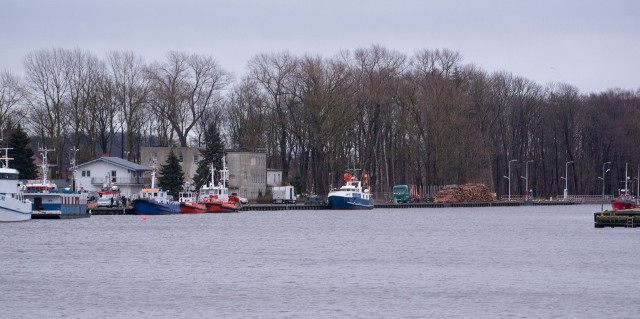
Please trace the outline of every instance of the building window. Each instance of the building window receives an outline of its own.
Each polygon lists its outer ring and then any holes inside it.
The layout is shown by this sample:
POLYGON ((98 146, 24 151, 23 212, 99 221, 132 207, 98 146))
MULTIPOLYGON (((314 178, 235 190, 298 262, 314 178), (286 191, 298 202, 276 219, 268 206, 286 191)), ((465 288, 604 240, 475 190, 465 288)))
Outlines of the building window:
POLYGON ((178 157, 180 163, 184 162, 183 161, 183 155, 181 154, 179 154, 178 157))
POLYGON ((111 180, 113 184, 114 183, 116 182, 116 172, 117 171, 113 170, 111 172, 111 178, 112 176, 111 180))
POLYGON ((193 155, 193 163, 197 164, 199 159, 198 156, 199 155, 193 155))
POLYGON ((90 177, 91 175, 90 176, 90 171, 88 170, 84 171, 86 170, 81 171, 82 173, 82 177, 90 177))

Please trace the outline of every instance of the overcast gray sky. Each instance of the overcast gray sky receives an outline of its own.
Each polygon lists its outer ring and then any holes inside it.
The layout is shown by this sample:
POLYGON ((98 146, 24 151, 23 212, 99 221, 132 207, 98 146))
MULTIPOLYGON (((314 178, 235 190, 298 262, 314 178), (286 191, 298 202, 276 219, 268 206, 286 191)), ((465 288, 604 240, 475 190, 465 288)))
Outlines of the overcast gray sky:
POLYGON ((23 73, 22 59, 30 52, 57 47, 70 49, 81 48, 104 58, 106 52, 113 50, 131 51, 150 61, 161 61, 170 50, 211 55, 227 70, 240 77, 244 74, 247 61, 257 54, 287 51, 293 55, 317 54, 330 58, 341 50, 351 50, 376 44, 411 55, 417 50, 445 48, 457 51, 462 54, 466 63, 473 63, 489 72, 503 70, 531 79, 542 85, 552 82, 570 83, 585 93, 603 91, 611 88, 640 89, 640 0, 559 0, 555 1, 515 0, 478 1, 446 0, 437 1, 423 0, 325 0, 321 1, 287 0, 237 0, 231 1, 177 0, 0 0, 0 70, 9 70, 19 75, 23 73))

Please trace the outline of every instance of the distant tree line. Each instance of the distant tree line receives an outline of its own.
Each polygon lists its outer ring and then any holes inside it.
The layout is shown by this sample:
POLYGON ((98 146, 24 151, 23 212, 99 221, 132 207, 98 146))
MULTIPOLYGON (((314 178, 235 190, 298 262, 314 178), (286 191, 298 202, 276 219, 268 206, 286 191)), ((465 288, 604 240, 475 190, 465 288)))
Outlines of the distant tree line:
POLYGON ((305 192, 325 193, 340 183, 343 171, 348 168, 358 168, 368 172, 374 192, 388 192, 392 185, 402 183, 416 184, 423 191, 427 186, 476 182, 483 182, 500 195, 508 194, 509 177, 512 194, 526 194, 526 183, 536 196, 550 197, 562 194, 566 181, 572 194, 600 194, 603 163, 612 162, 609 173, 605 174, 605 193, 611 194, 623 187, 625 164, 629 162, 630 184, 637 188, 640 151, 634 141, 640 140, 640 91, 614 89, 597 93, 583 93, 569 84, 557 83, 542 85, 508 72, 487 73, 473 64, 464 63, 461 53, 449 50, 423 50, 409 55, 376 45, 342 52, 330 58, 314 55, 294 56, 287 53, 260 54, 248 61, 246 75, 236 80, 210 56, 173 52, 168 53, 164 61, 148 63, 132 52, 112 51, 103 59, 80 49, 52 49, 35 51, 24 57, 24 79, 5 71, 0 79, 0 127, 7 128, 8 123, 20 123, 30 134, 33 141, 58 150, 50 161, 60 168, 53 173, 61 177, 69 172, 64 168, 75 146, 80 164, 104 153, 139 161, 139 149, 144 146, 205 146, 208 127, 217 128, 227 148, 263 148, 267 150, 267 167, 282 169, 284 181, 298 182, 305 192))

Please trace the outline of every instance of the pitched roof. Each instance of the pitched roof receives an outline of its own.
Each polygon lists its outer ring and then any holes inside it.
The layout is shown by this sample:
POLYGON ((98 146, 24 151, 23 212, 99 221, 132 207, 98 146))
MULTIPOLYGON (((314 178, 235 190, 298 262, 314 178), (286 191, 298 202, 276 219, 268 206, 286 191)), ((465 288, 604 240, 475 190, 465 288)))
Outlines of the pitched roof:
POLYGON ((151 168, 134 163, 123 159, 118 157, 101 157, 78 165, 78 168, 98 161, 106 162, 114 165, 123 167, 131 170, 138 171, 151 171, 151 168))

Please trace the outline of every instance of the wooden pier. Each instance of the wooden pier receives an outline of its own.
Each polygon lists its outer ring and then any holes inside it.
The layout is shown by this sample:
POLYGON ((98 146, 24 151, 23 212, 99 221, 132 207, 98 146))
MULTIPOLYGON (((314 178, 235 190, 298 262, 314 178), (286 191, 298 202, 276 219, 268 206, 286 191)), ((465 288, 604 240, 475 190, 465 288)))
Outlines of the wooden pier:
POLYGON ((611 211, 606 211, 594 213, 594 224, 595 228, 614 227, 620 227, 631 228, 640 227, 640 210, 636 209, 631 209, 627 210, 611 211))

